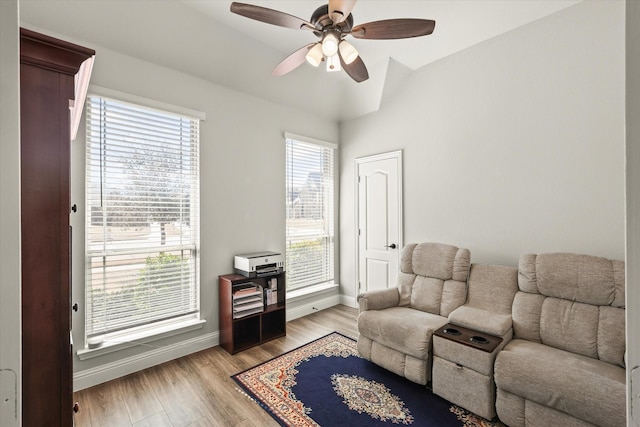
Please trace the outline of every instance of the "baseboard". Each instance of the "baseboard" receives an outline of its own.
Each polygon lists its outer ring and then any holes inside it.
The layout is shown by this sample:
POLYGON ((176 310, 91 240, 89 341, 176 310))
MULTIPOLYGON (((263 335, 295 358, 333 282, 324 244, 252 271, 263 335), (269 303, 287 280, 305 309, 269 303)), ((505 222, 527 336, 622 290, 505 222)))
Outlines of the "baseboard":
POLYGON ((336 294, 323 298, 315 298, 310 302, 298 305, 293 308, 287 308, 287 322, 313 313, 340 304, 340 295, 336 294))
POLYGON ((156 365, 203 350, 215 346, 219 344, 219 332, 212 333, 158 348, 153 349, 135 356, 125 358, 93 368, 88 369, 74 373, 73 378, 73 385, 74 391, 80 390, 118 378, 156 365))
MULTIPOLYGON (((154 366, 181 357, 219 345, 219 331, 159 348, 155 348, 140 354, 74 373, 73 378, 73 384, 74 392, 90 387, 154 366)), ((290 321, 333 306, 341 304, 349 306, 355 306, 355 299, 337 294, 321 298, 313 298, 308 303, 294 304, 287 309, 287 320, 290 321)))
POLYGON ((347 296, 341 294, 340 297, 340 304, 350 307, 354 308, 358 308, 358 306, 357 299, 353 297, 347 296))

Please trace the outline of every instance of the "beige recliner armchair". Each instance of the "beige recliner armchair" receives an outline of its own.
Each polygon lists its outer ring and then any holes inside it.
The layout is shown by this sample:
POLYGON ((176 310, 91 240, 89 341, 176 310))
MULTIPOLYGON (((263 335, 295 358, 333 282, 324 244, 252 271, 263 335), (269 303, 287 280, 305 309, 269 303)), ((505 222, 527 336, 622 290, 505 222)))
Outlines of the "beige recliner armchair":
POLYGON ((449 314, 465 302, 467 293, 466 284, 470 262, 470 253, 468 249, 461 249, 450 245, 435 243, 407 244, 403 249, 397 287, 365 293, 358 296, 360 313, 358 319, 358 350, 361 356, 386 369, 417 383, 426 385, 431 376, 432 352, 432 333, 447 323, 449 314))
POLYGON ((625 321, 625 262, 587 255, 567 253, 523 254, 519 261, 518 291, 515 296, 512 309, 514 337, 496 357, 494 375, 497 388, 496 410, 500 420, 511 427, 546 426, 626 426, 625 321))

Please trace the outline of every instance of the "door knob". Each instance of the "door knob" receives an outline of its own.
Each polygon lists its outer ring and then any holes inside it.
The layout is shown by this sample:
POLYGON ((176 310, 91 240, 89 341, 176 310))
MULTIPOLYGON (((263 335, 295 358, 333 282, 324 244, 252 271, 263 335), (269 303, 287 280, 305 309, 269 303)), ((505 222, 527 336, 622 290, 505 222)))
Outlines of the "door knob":
POLYGON ((392 245, 385 245, 386 248, 396 249, 396 247, 397 247, 395 243, 390 244, 392 245))

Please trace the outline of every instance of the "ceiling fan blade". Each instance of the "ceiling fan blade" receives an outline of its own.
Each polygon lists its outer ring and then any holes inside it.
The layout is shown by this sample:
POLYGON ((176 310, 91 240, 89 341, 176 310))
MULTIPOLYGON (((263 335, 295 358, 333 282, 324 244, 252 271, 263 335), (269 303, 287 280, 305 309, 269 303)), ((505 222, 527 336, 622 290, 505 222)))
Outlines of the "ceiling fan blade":
POLYGON ((352 10, 357 0, 329 0, 328 4, 329 10, 329 14, 334 24, 339 23, 343 21, 348 17, 352 10))
POLYGON ((277 76, 281 76, 288 73, 303 64, 306 60, 306 56, 308 52, 316 43, 311 43, 307 45, 295 51, 295 52, 288 56, 275 67, 271 75, 277 76))
POLYGON ((300 18, 276 10, 254 5, 246 4, 245 3, 231 2, 230 11, 239 15, 259 21, 287 28, 298 29, 307 28, 305 29, 315 30, 314 25, 300 18))
POLYGON ((398 39, 416 37, 428 35, 434 31, 436 21, 423 19, 406 18, 404 19, 393 19, 370 22, 356 26, 352 29, 351 34, 354 38, 369 39, 398 39))
POLYGON ((346 64, 343 59, 341 55, 339 54, 341 66, 350 77, 354 80, 359 83, 368 79, 369 77, 367 69, 362 59, 358 56, 351 64, 346 64))

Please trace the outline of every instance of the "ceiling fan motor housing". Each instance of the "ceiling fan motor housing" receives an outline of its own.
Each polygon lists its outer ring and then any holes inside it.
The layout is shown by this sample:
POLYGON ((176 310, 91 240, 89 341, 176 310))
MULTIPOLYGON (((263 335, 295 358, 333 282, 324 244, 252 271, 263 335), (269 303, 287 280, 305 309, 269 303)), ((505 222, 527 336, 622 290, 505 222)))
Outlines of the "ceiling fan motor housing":
POLYGON ((349 33, 353 26, 353 17, 351 12, 346 19, 341 22, 334 24, 329 14, 329 9, 328 4, 323 4, 315 10, 311 16, 310 21, 318 30, 313 32, 319 37, 322 37, 325 30, 330 29, 335 29, 342 33, 349 33))

